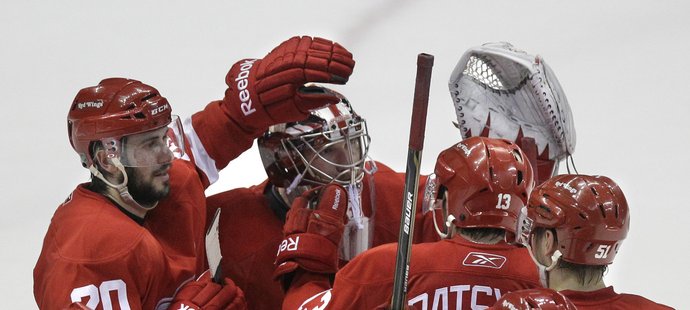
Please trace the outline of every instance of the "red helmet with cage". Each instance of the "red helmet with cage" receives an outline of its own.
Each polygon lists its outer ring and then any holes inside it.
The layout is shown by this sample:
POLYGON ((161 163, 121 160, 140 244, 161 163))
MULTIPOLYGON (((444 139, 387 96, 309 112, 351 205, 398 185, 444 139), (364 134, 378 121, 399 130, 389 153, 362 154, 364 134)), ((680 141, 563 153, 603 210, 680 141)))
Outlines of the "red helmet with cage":
POLYGON ((504 139, 495 139, 483 137, 471 137, 441 152, 438 157, 435 169, 435 178, 439 185, 439 192, 446 191, 447 197, 447 212, 455 217, 452 223, 461 228, 501 228, 514 234, 519 212, 526 203, 534 183, 531 165, 520 148, 516 144, 504 139))
POLYGON ((88 168, 93 165, 90 147, 91 142, 107 139, 119 139, 124 136, 140 133, 166 126, 172 122, 171 108, 167 100, 154 88, 139 81, 122 78, 110 78, 102 80, 97 86, 88 87, 79 91, 70 108, 68 116, 68 131, 70 142, 75 151, 80 155, 83 166, 88 168))
POLYGON ((610 178, 603 176, 573 175, 560 175, 550 179, 533 190, 528 204, 526 214, 531 223, 531 229, 538 227, 555 229, 558 250, 564 260, 572 263, 590 265, 604 265, 612 263, 629 229, 629 214, 627 201, 620 187, 610 178))
POLYGON ((553 289, 543 288, 539 288, 535 289, 529 289, 510 292, 502 296, 493 306, 486 310, 529 310, 533 309, 552 310, 572 310, 576 309, 575 305, 563 295, 553 289))
POLYGON ((342 95, 329 89, 319 87, 312 90, 330 92, 334 94, 340 98, 340 102, 317 110, 313 110, 305 120, 271 126, 267 132, 258 140, 258 148, 269 179, 274 186, 286 188, 298 185, 315 185, 335 182, 344 185, 360 182, 364 174, 364 165, 370 140, 367 129, 366 121, 355 112, 347 99, 342 95))

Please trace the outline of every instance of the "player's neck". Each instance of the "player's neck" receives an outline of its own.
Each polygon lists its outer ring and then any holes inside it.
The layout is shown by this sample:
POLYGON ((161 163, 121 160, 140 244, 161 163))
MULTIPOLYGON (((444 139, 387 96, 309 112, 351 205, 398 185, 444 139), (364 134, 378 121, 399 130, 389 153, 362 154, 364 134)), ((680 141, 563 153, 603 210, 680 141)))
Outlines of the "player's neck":
POLYGON ((275 188, 277 191, 278 195, 287 206, 290 207, 293 200, 294 199, 290 197, 292 196, 288 194, 286 189, 282 187, 275 187, 275 188))
POLYGON ((548 287, 558 291, 565 290, 569 290, 586 292, 595 291, 606 287, 602 277, 595 281, 587 282, 584 284, 580 282, 576 275, 569 271, 564 269, 556 268, 548 273, 548 287))
POLYGON ((133 215, 143 219, 149 210, 153 208, 155 205, 148 209, 145 208, 149 206, 134 206, 126 203, 119 193, 112 187, 108 186, 104 195, 108 197, 116 203, 122 208, 133 215))
POLYGON ((492 235, 484 236, 473 236, 465 233, 461 230, 456 227, 454 227, 454 233, 452 234, 457 234, 462 238, 475 243, 484 244, 496 244, 500 242, 504 241, 505 237, 503 236, 496 236, 492 235))
POLYGON ((291 206, 291 205, 295 198, 299 197, 300 195, 310 189, 311 189, 311 187, 305 186, 299 186, 296 188, 290 193, 287 192, 286 188, 280 187, 274 187, 277 191, 278 195, 288 207, 291 206))

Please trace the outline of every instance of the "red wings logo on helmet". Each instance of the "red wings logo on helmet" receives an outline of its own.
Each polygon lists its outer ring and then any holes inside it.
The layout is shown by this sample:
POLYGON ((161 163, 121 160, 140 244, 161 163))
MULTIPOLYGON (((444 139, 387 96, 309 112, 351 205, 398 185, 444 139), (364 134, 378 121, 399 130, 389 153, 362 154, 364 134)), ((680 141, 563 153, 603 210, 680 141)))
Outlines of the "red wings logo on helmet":
POLYGON ((466 266, 489 267, 488 268, 500 269, 504 265, 507 260, 506 257, 498 255, 486 253, 476 252, 470 252, 463 261, 463 265, 466 266))
POLYGON ((470 149, 466 145, 461 142, 457 144, 457 147, 462 150, 466 157, 469 157, 470 153, 470 149))
POLYGON ((98 109, 103 107, 103 100, 96 100, 92 101, 84 102, 77 103, 77 108, 81 110, 87 108, 94 108, 98 109))

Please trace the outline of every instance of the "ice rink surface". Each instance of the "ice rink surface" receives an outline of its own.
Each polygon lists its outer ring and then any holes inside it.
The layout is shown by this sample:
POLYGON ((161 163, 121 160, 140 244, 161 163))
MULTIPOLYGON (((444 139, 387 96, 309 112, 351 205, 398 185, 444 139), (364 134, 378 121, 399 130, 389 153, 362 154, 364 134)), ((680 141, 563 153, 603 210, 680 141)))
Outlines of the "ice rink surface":
MULTIPOLYGON (((430 173, 437 153, 460 139, 451 122, 456 119, 446 84, 451 72, 465 49, 491 41, 507 41, 524 50, 542 55, 556 73, 572 107, 577 131, 576 163, 580 173, 607 175, 620 183, 631 207, 631 230, 605 280, 620 292, 635 293, 682 310, 690 307, 686 294, 688 276, 690 203, 689 194, 690 106, 688 102, 690 31, 690 3, 683 1, 467 1, 322 1, 116 1, 0 1, 0 90, 2 110, 2 185, 0 227, 0 293, 6 306, 18 309, 34 309, 32 271, 53 211, 79 183, 89 178, 70 146, 65 132, 68 106, 80 88, 97 84, 104 77, 118 76, 134 78, 155 86, 168 98, 177 114, 186 117, 223 95, 225 73, 237 59, 262 56, 278 43, 294 35, 322 36, 339 42, 353 52, 357 65, 348 85, 334 87, 348 96, 357 111, 367 118, 372 139, 371 156, 402 172, 405 166, 416 57, 421 51, 435 55, 422 173, 430 173)), ((258 183, 266 178, 255 147, 231 163, 207 194, 258 183)))

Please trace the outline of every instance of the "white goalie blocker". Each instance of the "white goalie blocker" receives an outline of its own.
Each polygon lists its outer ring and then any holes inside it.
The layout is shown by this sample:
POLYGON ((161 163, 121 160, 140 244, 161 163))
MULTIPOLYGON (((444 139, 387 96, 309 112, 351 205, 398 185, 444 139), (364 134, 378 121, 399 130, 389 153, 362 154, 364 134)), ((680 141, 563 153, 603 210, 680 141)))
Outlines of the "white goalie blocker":
POLYGON ((530 156, 537 182, 541 183, 558 172, 558 163, 575 151, 576 137, 572 113, 566 97, 554 73, 539 55, 532 55, 517 49, 507 42, 485 44, 472 48, 465 52, 452 73, 449 82, 449 90, 454 102, 458 122, 456 126, 461 132, 463 139, 473 136, 485 136, 495 138, 503 138, 517 143, 530 156))

